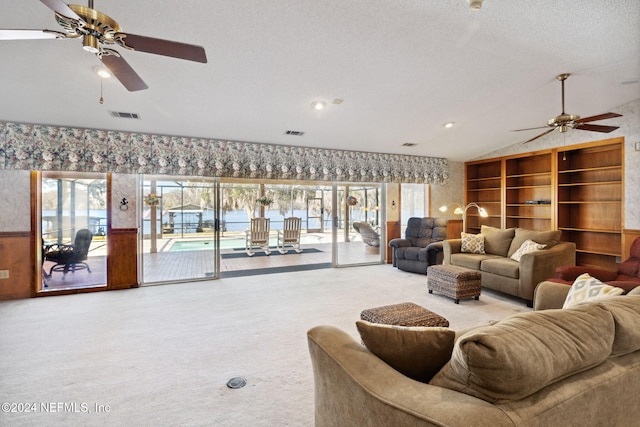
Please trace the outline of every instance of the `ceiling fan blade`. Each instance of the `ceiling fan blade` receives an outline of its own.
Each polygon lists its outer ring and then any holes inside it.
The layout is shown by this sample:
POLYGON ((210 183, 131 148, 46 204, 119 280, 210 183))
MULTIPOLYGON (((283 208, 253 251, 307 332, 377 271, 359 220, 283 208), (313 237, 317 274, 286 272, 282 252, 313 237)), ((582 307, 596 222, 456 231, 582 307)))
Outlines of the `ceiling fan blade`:
POLYGON ((548 128, 548 126, 542 126, 538 127, 528 128, 512 130, 514 132, 525 131, 529 130, 542 129, 548 128))
POLYGON ((71 9, 68 6, 68 5, 61 0, 41 0, 41 2, 55 12, 62 16, 84 22, 84 20, 79 16, 71 9))
POLYGON ((16 29, 4 29, 0 31, 0 40, 26 40, 43 39, 47 39, 64 38, 63 34, 57 32, 46 30, 38 30, 16 29))
POLYGON ((147 89, 148 87, 144 81, 140 77, 126 61, 122 57, 114 55, 105 55, 100 59, 103 63, 123 85, 128 91, 135 91, 147 89))
POLYGON ((593 131, 597 132, 608 133, 613 131, 619 128, 618 126, 609 126, 590 124, 577 124, 574 129, 582 130, 593 131))
POLYGON ((621 117, 623 115, 615 113, 610 112, 602 114, 579 119, 574 122, 579 123, 584 123, 588 122, 601 120, 613 118, 617 117, 621 117))
POLYGON ((528 143, 533 141, 546 135, 554 131, 555 129, 556 128, 552 128, 546 131, 541 134, 537 135, 537 136, 526 141, 524 141, 524 143, 528 143))
POLYGON ((116 33, 115 38, 121 46, 135 50, 145 52, 187 60, 203 63, 207 63, 206 53, 203 47, 195 45, 154 38, 125 33, 116 33))

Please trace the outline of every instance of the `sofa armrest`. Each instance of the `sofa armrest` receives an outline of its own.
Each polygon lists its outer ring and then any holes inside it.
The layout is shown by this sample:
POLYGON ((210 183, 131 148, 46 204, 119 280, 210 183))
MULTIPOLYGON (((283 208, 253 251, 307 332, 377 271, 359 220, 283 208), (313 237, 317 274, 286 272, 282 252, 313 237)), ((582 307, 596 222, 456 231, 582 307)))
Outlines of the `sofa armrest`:
POLYGON ((606 282, 612 281, 616 279, 618 275, 618 273, 614 271, 596 267, 592 267, 569 265, 563 265, 556 268, 555 278, 563 280, 573 282, 580 274, 587 273, 591 276, 596 278, 601 281, 606 282))
POLYGON ((389 246, 393 248, 404 247, 408 247, 412 246, 410 241, 406 239, 400 238, 395 238, 391 240, 390 240, 388 244, 389 246))
POLYGON ((561 265, 575 265, 576 253, 576 245, 572 242, 561 242, 550 248, 533 252, 523 255, 520 261, 520 287, 518 296, 532 302, 535 287, 541 282, 554 276, 556 268, 561 265))
POLYGON ((562 307, 570 289, 570 285, 547 281, 544 281, 537 285, 534 292, 534 300, 533 309, 535 310, 558 309, 562 307))
POLYGON ((451 255, 455 253, 461 253, 461 247, 462 239, 449 239, 443 241, 443 254, 444 252, 443 260, 443 264, 451 264, 451 255))
POLYGON ((332 326, 317 326, 308 331, 308 344, 313 368, 315 392, 315 426, 369 425, 410 426, 461 425, 462 420, 482 420, 483 424, 494 426, 513 426, 513 423, 501 409, 487 402, 463 393, 415 381, 396 371, 357 342, 347 333, 332 326))

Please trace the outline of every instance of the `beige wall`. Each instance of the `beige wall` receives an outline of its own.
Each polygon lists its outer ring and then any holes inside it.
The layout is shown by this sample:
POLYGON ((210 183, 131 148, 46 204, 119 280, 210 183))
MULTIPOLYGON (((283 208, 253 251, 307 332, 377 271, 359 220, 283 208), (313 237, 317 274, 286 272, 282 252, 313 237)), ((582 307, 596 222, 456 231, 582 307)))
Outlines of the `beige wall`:
POLYGON ((462 206, 464 202, 464 162, 455 162, 449 161, 449 182, 445 184, 441 185, 434 184, 430 185, 430 199, 431 199, 429 216, 442 217, 449 219, 461 219, 461 215, 454 215, 452 206, 445 213, 439 212, 439 207, 445 205, 457 204, 462 206))

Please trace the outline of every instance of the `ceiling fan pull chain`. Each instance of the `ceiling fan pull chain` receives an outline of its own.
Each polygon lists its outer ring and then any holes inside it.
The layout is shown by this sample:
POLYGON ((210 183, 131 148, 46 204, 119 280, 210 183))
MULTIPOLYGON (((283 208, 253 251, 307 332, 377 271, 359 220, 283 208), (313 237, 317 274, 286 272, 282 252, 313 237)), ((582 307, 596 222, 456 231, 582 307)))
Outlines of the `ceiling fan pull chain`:
POLYGON ((103 93, 103 79, 104 78, 100 77, 100 97, 99 102, 100 104, 104 104, 103 93))

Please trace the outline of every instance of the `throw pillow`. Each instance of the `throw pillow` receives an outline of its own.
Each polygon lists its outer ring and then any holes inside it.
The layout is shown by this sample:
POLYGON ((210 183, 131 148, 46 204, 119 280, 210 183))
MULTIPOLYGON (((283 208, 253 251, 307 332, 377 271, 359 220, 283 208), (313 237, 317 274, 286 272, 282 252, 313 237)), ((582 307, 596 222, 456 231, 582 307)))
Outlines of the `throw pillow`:
POLYGON ((531 240, 546 245, 546 249, 549 249, 559 243, 562 231, 558 230, 540 231, 529 230, 520 228, 516 228, 514 237, 509 248, 507 256, 511 256, 523 244, 525 240, 531 240))
POLYGON ((533 252, 539 250, 544 249, 547 245, 537 243, 537 242, 527 239, 520 247, 510 258, 514 260, 520 262, 521 257, 525 254, 533 252))
POLYGON ((498 228, 485 225, 481 225, 481 233, 484 237, 484 247, 485 253, 506 257, 515 233, 515 228, 503 229, 498 228))
POLYGON ((640 286, 638 286, 636 287, 627 293, 627 295, 640 295, 640 286))
POLYGON ((618 287, 610 286, 591 276, 587 272, 577 277, 569 290, 569 291, 562 308, 568 308, 584 302, 592 301, 623 294, 624 290, 618 287))
POLYGON ((406 376, 418 381, 427 382, 449 361, 454 344, 455 332, 447 328, 435 327, 409 327, 379 324, 358 320, 356 325, 365 346, 374 354, 390 366, 406 376))
POLYGON ((484 236, 481 234, 471 234, 463 232, 461 234, 462 243, 461 241, 461 252, 466 253, 485 254, 484 245, 484 236))

